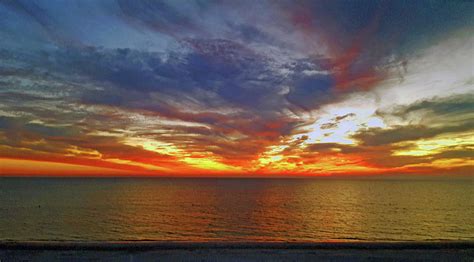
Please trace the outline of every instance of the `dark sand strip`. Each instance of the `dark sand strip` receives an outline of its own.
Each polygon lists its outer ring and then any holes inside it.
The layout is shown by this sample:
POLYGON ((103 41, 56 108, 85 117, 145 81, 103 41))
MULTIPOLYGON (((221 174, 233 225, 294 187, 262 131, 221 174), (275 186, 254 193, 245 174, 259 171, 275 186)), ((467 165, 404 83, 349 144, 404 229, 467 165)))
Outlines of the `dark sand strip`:
POLYGON ((253 243, 215 242, 197 243, 142 241, 133 242, 0 242, 0 261, 88 261, 92 260, 99 261, 316 261, 365 261, 370 260, 375 261, 474 261, 474 242, 389 242, 375 243, 371 242, 331 243, 253 243))

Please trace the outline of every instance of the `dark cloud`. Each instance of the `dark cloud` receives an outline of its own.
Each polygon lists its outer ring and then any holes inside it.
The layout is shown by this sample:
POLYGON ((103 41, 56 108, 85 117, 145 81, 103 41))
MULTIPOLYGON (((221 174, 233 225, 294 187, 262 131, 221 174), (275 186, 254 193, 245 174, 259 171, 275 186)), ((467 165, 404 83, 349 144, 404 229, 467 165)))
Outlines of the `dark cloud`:
POLYGON ((336 128, 341 121, 347 118, 357 116, 353 113, 348 113, 350 114, 347 114, 333 118, 331 122, 325 123, 321 125, 321 129, 329 129, 336 128))
POLYGON ((290 91, 286 96, 287 100, 291 103, 299 106, 306 110, 309 110, 320 107, 321 105, 333 100, 334 98, 331 89, 334 85, 334 78, 330 75, 325 75, 303 76, 300 75, 300 78, 296 76, 295 82, 292 89, 290 91))
POLYGON ((80 131, 70 126, 54 126, 36 123, 28 120, 24 118, 0 116, 0 131, 4 131, 11 140, 12 141, 3 141, 7 143, 15 141, 18 142, 20 138, 22 132, 26 132, 33 133, 41 137, 73 137, 79 134, 80 131))
POLYGON ((471 94, 462 95, 458 95, 445 98, 436 98, 429 100, 419 101, 407 106, 397 107, 393 112, 378 112, 379 115, 385 118, 391 118, 396 117, 408 120, 410 119, 409 115, 413 113, 418 113, 423 115, 422 123, 411 122, 410 124, 396 126, 388 129, 378 128, 371 128, 360 131, 352 137, 367 145, 384 145, 401 142, 429 138, 445 134, 465 132, 474 130, 474 119, 472 115, 472 108, 474 108, 474 96, 471 94))
MULTIPOLYGON (((452 96, 441 98, 436 98, 429 100, 425 100, 414 103, 408 106, 396 108, 395 111, 388 113, 395 116, 404 117, 411 113, 422 112, 429 112, 431 115, 431 117, 448 117, 448 115, 454 116, 459 115, 469 115, 474 107, 474 94, 469 94, 465 94, 452 96)), ((379 112, 380 115, 387 115, 382 112, 379 112)))
POLYGON ((438 154, 433 155, 432 157, 436 159, 464 159, 462 158, 470 159, 474 159, 474 145, 470 145, 472 146, 467 146, 464 148, 457 149, 455 148, 449 148, 446 150, 438 154))
POLYGON ((444 134, 455 133, 470 131, 474 129, 474 120, 460 125, 437 127, 430 127, 417 125, 399 126, 388 129, 376 128, 370 128, 353 135, 354 138, 362 142, 363 144, 372 146, 377 145, 384 145, 401 142, 410 141, 435 137, 435 136, 444 134))
POLYGON ((355 146, 335 143, 315 143, 313 144, 309 144, 305 149, 305 151, 312 152, 333 152, 352 153, 356 153, 364 151, 365 150, 355 146))

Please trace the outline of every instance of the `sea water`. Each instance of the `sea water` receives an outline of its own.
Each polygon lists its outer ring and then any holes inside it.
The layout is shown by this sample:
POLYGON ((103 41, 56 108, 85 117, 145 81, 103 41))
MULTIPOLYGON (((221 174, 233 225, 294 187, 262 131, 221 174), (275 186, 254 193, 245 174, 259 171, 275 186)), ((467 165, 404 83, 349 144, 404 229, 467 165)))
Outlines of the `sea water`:
POLYGON ((412 179, 219 179, 203 178, 199 179, 167 178, 0 178, 0 240, 28 241, 32 240, 65 241, 130 241, 134 240, 183 241, 287 241, 308 242, 333 241, 405 241, 474 240, 474 186, 472 179, 438 179, 434 178, 412 179))

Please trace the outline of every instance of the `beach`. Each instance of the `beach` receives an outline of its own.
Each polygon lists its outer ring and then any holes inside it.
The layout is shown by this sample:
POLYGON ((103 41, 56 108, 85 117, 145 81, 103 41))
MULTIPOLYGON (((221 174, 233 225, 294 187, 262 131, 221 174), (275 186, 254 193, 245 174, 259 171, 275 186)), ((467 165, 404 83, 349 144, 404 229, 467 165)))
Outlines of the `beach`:
POLYGON ((317 261, 365 261, 369 260, 388 261, 474 261, 474 242, 346 242, 324 243, 254 243, 246 242, 236 243, 214 242, 197 243, 187 242, 160 242, 154 241, 120 242, 10 242, 0 242, 0 261, 142 261, 317 261))

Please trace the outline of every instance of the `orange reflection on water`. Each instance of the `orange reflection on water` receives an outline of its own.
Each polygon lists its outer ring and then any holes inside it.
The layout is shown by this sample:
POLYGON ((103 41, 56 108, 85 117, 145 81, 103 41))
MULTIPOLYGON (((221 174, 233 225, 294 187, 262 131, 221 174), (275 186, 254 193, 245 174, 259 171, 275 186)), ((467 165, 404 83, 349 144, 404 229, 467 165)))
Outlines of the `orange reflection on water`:
MULTIPOLYGON (((111 205, 116 205, 103 215, 112 221, 109 225, 124 225, 116 231, 121 233, 120 238, 199 241, 318 241, 377 240, 397 240, 417 238, 424 236, 449 234, 447 227, 461 221, 465 222, 472 219, 464 213, 459 213, 451 217, 452 223, 447 223, 444 211, 452 212, 451 207, 457 198, 443 198, 433 199, 434 192, 429 189, 421 189, 412 185, 417 182, 391 181, 304 180, 276 179, 271 180, 259 179, 255 180, 245 179, 163 179, 158 182, 151 180, 141 180, 116 184, 109 199, 111 205), (432 207, 429 197, 437 203, 438 207, 432 207), (413 199, 416 195, 427 199, 413 199), (431 230, 418 226, 421 224, 427 226, 431 230)), ((451 194, 447 185, 443 185, 446 194, 451 194)), ((439 186, 436 182, 432 182, 433 189, 439 186)))
POLYGON ((69 179, 30 179, 26 180, 4 179, 0 185, 0 194, 3 200, 0 205, 6 216, 0 216, 0 224, 5 225, 0 237, 16 240, 28 239, 85 240, 116 240, 233 241, 344 241, 365 240, 374 241, 403 240, 474 240, 474 206, 472 181, 401 180, 269 179, 69 179))

